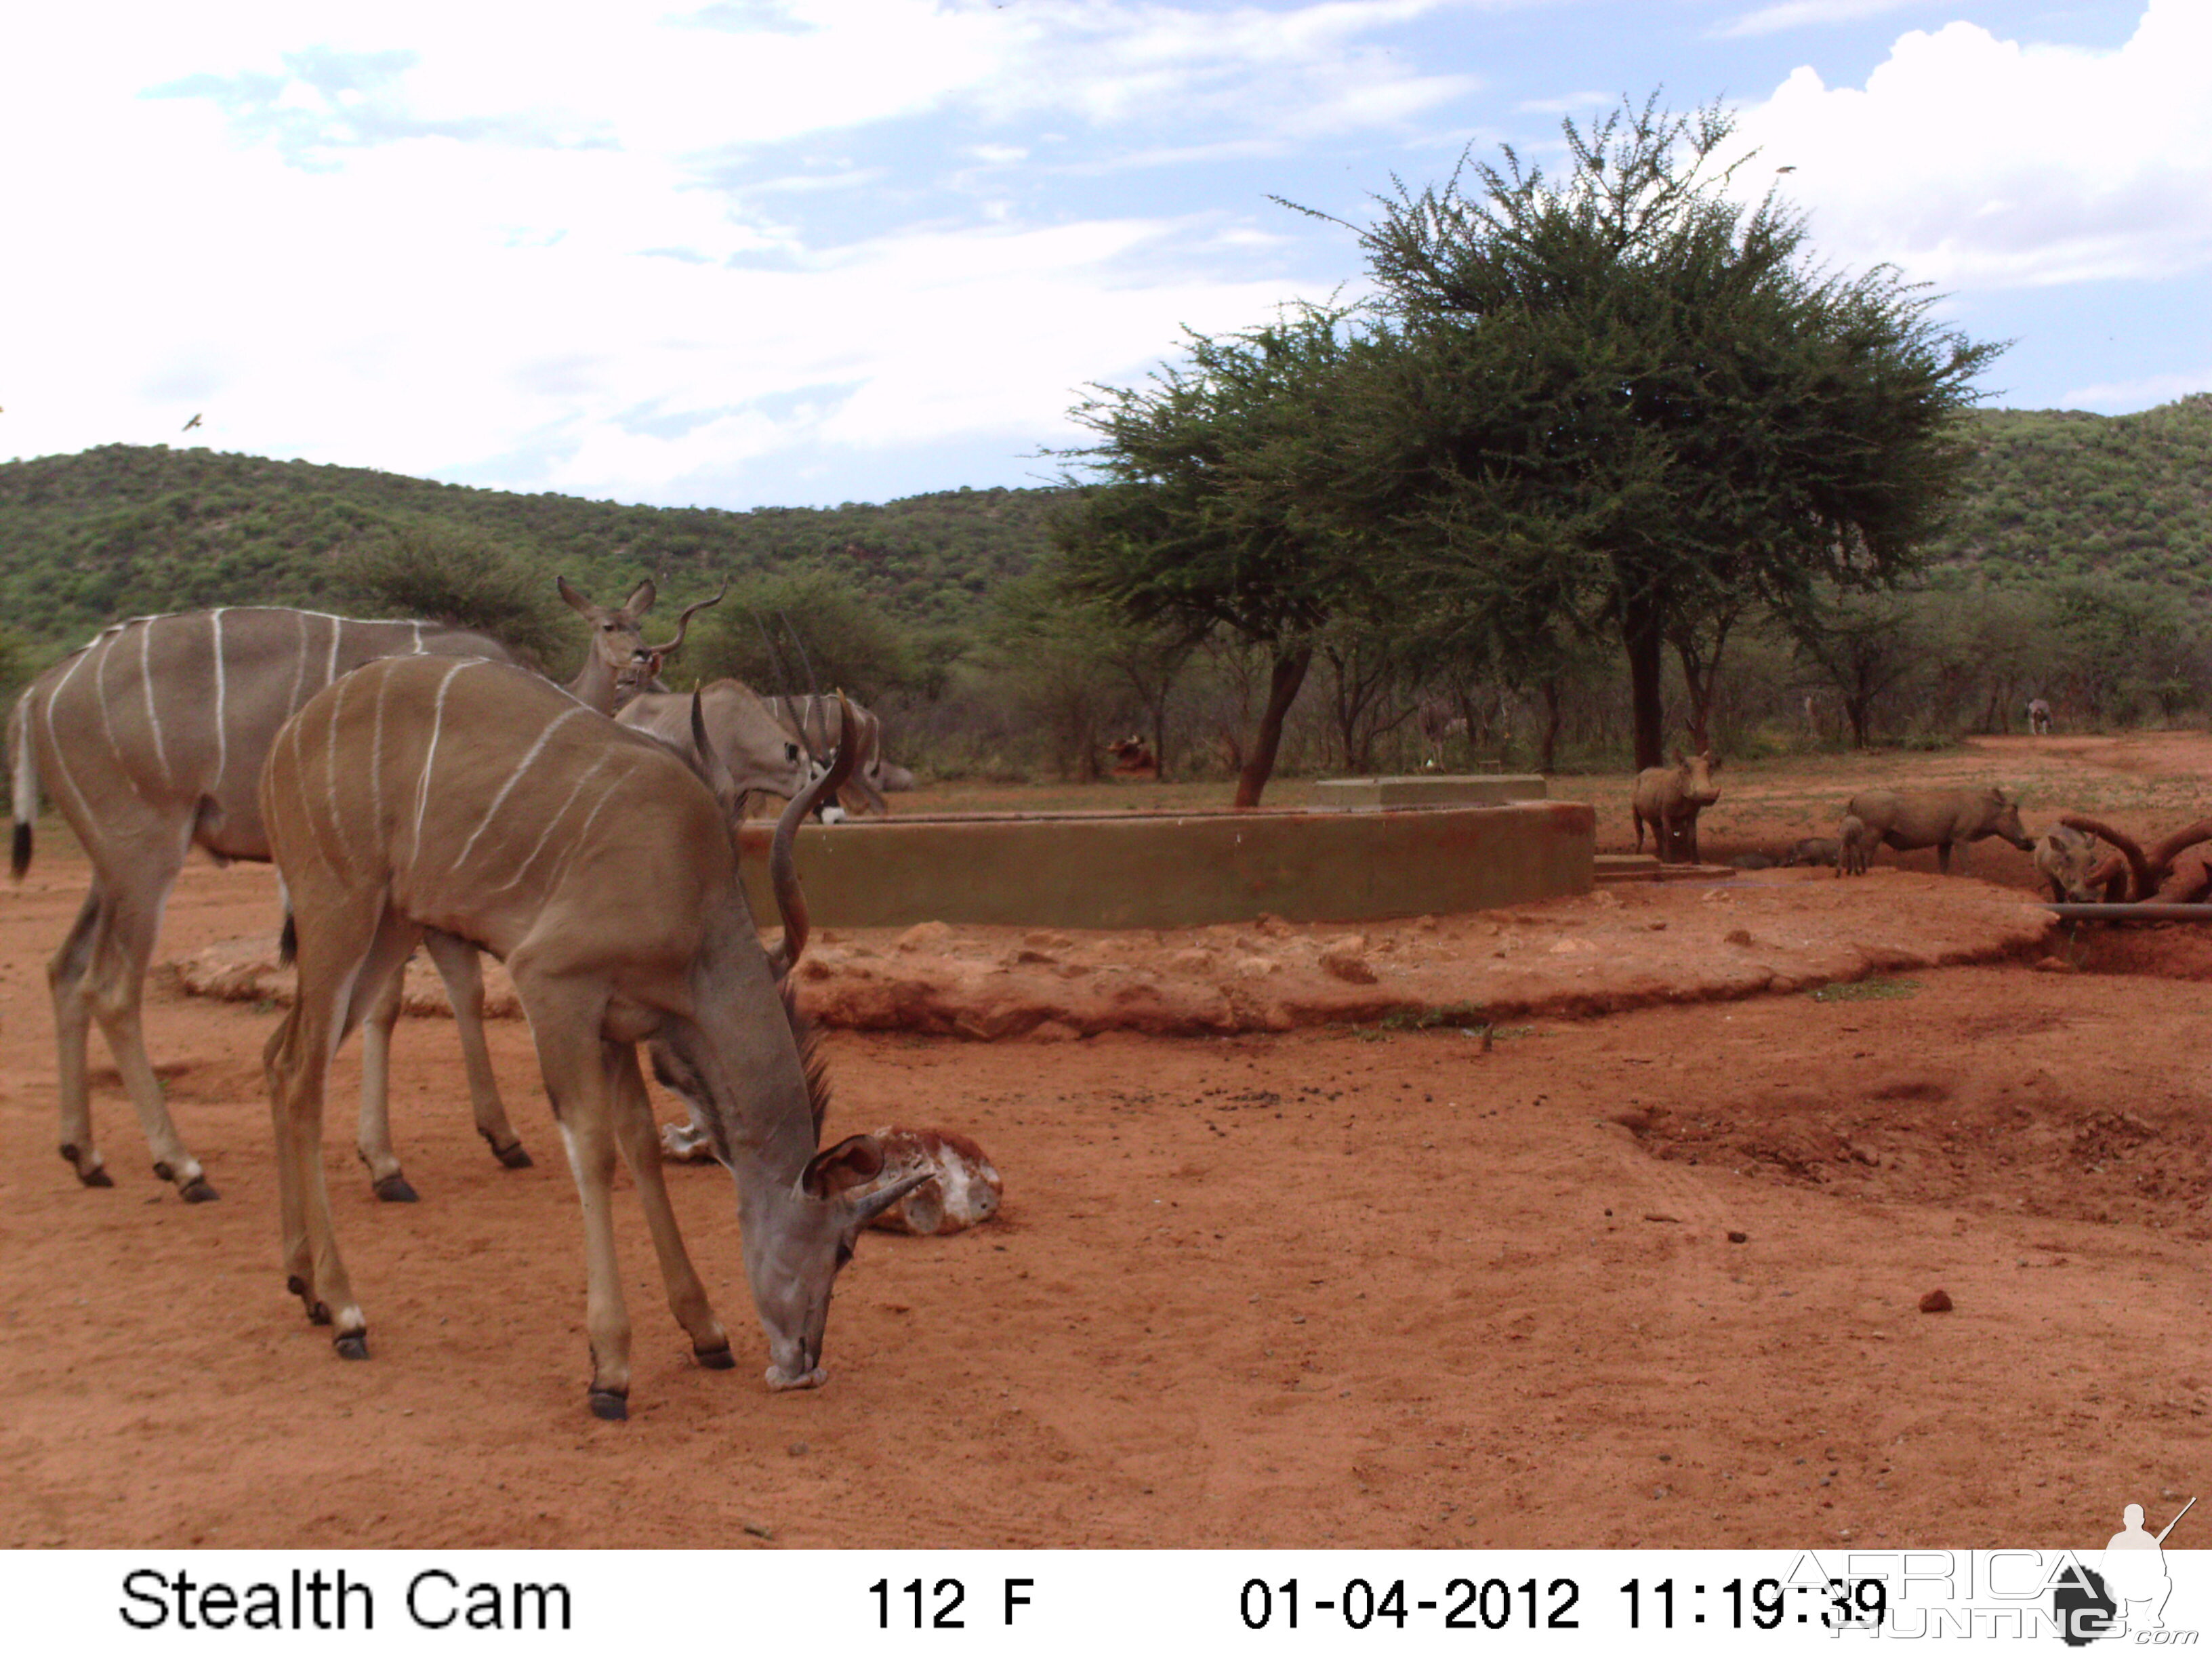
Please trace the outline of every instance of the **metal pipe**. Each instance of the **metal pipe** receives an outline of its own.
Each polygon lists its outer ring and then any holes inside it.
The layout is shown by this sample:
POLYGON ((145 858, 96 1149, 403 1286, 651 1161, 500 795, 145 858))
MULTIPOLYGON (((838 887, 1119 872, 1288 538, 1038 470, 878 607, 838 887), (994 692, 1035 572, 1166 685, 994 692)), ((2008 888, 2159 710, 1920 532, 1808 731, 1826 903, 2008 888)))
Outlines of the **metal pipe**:
POLYGON ((2122 920, 2212 922, 2212 903, 2147 902, 2136 903, 2079 902, 2044 904, 2044 908, 2063 920, 2122 920))

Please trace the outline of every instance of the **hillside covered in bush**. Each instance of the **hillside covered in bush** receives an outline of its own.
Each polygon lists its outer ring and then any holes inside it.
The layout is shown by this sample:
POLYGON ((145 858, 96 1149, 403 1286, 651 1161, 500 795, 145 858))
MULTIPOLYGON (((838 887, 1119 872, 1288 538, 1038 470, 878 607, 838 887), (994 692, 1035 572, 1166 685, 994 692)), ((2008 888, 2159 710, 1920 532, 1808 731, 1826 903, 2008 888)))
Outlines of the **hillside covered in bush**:
POLYGON ((1965 566, 1990 581, 2094 574, 2178 586, 2194 595, 2212 594, 2212 393, 2200 393, 2137 414, 2110 417, 2075 411, 1982 410, 1970 416, 1978 455, 1957 512, 1954 531, 1929 550, 1936 562, 1965 566))
POLYGON ((741 580, 805 564, 842 573, 904 625, 942 629, 973 622, 986 592, 1029 569, 1045 544, 1044 520, 1060 493, 1052 489, 951 489, 878 505, 730 511, 644 507, 449 485, 364 469, 183 449, 109 446, 72 455, 0 464, 0 620, 32 647, 67 647, 116 617, 226 603, 332 604, 338 597, 332 562, 386 535, 427 532, 500 544, 526 561, 597 592, 616 592, 651 574, 679 601, 729 575, 741 580))
MULTIPOLYGON (((734 674, 771 690, 839 684, 885 713, 902 759, 948 776, 1096 776, 1105 738, 1141 730, 1182 776, 1234 766, 1267 678, 1264 661, 1230 642, 1192 643, 1128 626, 1054 589, 1049 523, 1069 498, 1060 489, 962 489, 834 509, 665 509, 465 488, 357 469, 185 450, 115 447, 0 465, 0 689, 121 617, 222 603, 270 603, 446 614, 498 632, 565 673, 581 635, 551 591, 556 573, 612 604, 644 574, 662 586, 661 620, 731 577, 730 600, 701 617, 677 679, 734 674)), ((1928 548, 1931 568, 1917 591, 1850 599, 1816 650, 1753 615, 1735 634, 1711 695, 1715 739, 1735 753, 1809 740, 1938 740, 1963 729, 2005 729, 2028 696, 2049 696, 2075 723, 2179 718, 2212 704, 2212 395, 2198 395, 2136 416, 1984 410, 1968 416, 1978 452, 1948 534, 1928 548)), ((1500 677, 1492 666, 1429 663, 1399 638, 1349 637, 1336 630, 1285 734, 1285 771, 1401 769, 1425 763, 1616 765, 1627 732, 1617 648, 1587 641, 1547 678, 1500 677), (1461 730, 1440 757, 1422 742, 1416 710, 1449 702, 1461 730)))

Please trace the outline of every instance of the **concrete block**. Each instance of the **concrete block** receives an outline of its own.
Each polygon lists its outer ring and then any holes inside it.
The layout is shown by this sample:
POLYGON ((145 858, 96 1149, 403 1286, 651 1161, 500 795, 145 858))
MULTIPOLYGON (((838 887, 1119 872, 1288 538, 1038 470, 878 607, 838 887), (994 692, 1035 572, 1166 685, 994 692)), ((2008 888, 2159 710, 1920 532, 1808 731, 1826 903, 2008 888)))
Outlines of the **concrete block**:
MULTIPOLYGON (((866 820, 800 830, 795 853, 799 879, 816 925, 899 927, 919 922, 1085 928, 1176 927, 1253 920, 1270 912, 1291 921, 1347 921, 1470 911, 1590 890, 1595 814, 1587 804, 1547 801, 1405 812, 1267 811, 1244 813, 1056 815, 866 820)), ((764 872, 770 828, 756 823, 744 829, 744 879, 757 920, 772 927, 775 915, 764 872)))
POLYGON ((1319 781, 1314 787, 1321 804, 1338 810, 1502 805, 1509 802, 1546 799, 1547 793, 1547 781, 1541 775, 1415 775, 1319 781))

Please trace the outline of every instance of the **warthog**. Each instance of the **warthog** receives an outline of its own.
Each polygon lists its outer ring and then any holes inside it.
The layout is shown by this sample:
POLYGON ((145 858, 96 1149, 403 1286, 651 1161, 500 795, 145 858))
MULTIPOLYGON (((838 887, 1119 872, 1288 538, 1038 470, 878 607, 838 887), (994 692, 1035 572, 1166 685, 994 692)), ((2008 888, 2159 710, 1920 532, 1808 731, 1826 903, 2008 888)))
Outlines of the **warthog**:
POLYGON ((1638 775, 1631 808, 1636 823, 1638 852, 1642 852, 1644 825, 1650 825, 1659 858, 1665 862, 1698 862, 1696 820, 1703 809, 1718 801, 1720 791, 1713 778, 1722 761, 1706 751, 1688 757, 1677 750, 1674 767, 1645 769, 1638 775))
POLYGON ((1838 844, 1837 874, 1838 878, 1845 875, 1863 876, 1866 872, 1875 838, 1864 822, 1856 816, 1846 814, 1841 823, 1838 844))
POLYGON ((2023 852, 2034 846, 2021 825, 2017 805, 1995 787, 1984 790, 1869 791, 1852 797, 1845 811, 1862 821, 1870 836, 1900 852, 1933 847, 1938 849, 1939 870, 1948 874, 1954 845, 1960 847, 1961 871, 1965 866, 1964 843, 1995 836, 2006 840, 2023 852))
POLYGON ((1783 861, 1784 867, 1835 866, 1838 863, 1839 844, 1836 839, 1817 836, 1802 839, 1796 843, 1783 861))
POLYGON ((2034 860, 2037 872, 2048 885, 2054 902, 2094 902, 2103 900, 2102 883, 2091 878, 2102 860, 2095 836, 2063 823, 2048 830, 2034 844, 2034 860))

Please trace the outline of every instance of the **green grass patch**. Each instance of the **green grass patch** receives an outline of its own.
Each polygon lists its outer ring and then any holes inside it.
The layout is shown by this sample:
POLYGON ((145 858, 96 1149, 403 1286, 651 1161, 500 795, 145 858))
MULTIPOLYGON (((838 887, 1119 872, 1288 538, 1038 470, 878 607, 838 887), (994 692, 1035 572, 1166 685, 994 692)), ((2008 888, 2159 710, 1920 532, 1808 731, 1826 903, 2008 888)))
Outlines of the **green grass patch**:
POLYGON ((1869 978, 1854 981, 1837 982, 1815 988, 1808 994, 1813 1000, 1820 1002, 1848 1002, 1909 998, 1917 994, 1920 988, 1917 981, 1901 979, 1869 978))

